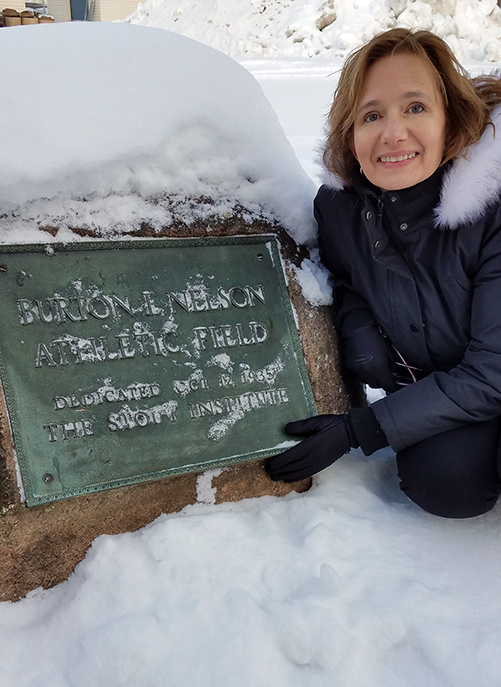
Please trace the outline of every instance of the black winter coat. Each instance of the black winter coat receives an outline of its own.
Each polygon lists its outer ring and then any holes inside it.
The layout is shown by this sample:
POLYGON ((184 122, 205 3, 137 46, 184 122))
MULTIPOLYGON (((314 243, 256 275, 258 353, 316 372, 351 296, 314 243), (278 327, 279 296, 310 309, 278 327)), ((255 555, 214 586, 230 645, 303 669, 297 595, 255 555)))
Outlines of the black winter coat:
POLYGON ((470 148, 468 159, 461 159, 409 190, 382 192, 357 174, 350 188, 322 186, 314 200, 322 257, 335 279, 335 298, 338 308, 366 307, 370 309, 379 324, 408 363, 423 370, 422 379, 374 403, 371 407, 392 448, 396 451, 464 423, 485 421, 501 414, 501 144, 495 140, 490 127, 479 143, 470 148))

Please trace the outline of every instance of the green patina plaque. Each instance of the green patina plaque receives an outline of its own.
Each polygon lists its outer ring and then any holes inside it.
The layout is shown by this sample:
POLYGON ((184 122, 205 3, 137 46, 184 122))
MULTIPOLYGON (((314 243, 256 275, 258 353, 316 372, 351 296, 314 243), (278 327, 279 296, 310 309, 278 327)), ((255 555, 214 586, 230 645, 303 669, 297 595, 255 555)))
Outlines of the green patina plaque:
POLYGON ((206 469, 273 455, 292 442, 282 429, 286 422, 316 413, 275 239, 272 235, 205 239, 168 239, 40 245, 0 246, 0 369, 27 505, 198 470, 206 469))

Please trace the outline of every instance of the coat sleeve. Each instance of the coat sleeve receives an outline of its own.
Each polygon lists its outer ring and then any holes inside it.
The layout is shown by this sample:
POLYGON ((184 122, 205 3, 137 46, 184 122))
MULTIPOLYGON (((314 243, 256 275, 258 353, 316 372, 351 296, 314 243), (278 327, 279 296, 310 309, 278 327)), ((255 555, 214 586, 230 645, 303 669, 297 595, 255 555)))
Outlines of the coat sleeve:
MULTIPOLYGON (((490 228, 483 227, 483 239, 479 253, 479 258, 472 291, 470 339, 461 362, 447 372, 437 371, 389 396, 374 403, 371 407, 393 449, 397 451, 437 434, 454 428, 466 423, 487 421, 501 414, 501 208, 493 214, 490 228)), ((474 225, 465 229, 471 231, 482 231, 482 227, 474 225)))

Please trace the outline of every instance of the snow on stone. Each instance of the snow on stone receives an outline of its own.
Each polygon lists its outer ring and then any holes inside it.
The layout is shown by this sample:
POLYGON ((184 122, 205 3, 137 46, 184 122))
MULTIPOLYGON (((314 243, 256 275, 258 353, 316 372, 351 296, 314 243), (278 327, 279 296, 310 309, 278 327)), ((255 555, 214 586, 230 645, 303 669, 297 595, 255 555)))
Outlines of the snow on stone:
POLYGON ((315 248, 310 251, 310 259, 304 258, 299 268, 292 266, 297 280, 301 287, 304 296, 313 306, 331 305, 333 301, 332 292, 332 286, 330 282, 330 273, 320 261, 319 249, 315 248))
POLYGON ((431 30, 445 39, 455 51, 459 59, 501 61, 501 10, 495 0, 397 0, 241 0, 217 0, 201 3, 197 0, 146 0, 124 21, 167 29, 199 40, 232 56, 331 57, 344 57, 347 53, 379 32, 398 26, 431 30))
MULTIPOLYGON (((268 101, 250 73, 226 55, 177 34, 128 24, 69 23, 52 25, 20 27, 2 33, 0 56, 4 69, 0 105, 0 126, 4 134, 0 151, 0 214, 2 218, 2 241, 40 241, 39 226, 59 227, 84 226, 104 236, 136 230, 145 222, 158 229, 180 218, 186 223, 210 217, 229 219, 238 213, 246 219, 259 217, 283 223, 298 242, 311 242, 314 233, 311 208, 314 185, 302 169, 268 101)), ((59 233, 58 240, 72 236, 59 233)))
POLYGON ((215 468, 217 469, 208 470, 198 475, 196 485, 197 503, 210 504, 215 504, 216 500, 216 496, 217 488, 212 486, 212 482, 213 478, 218 476, 223 472, 223 468, 215 468))

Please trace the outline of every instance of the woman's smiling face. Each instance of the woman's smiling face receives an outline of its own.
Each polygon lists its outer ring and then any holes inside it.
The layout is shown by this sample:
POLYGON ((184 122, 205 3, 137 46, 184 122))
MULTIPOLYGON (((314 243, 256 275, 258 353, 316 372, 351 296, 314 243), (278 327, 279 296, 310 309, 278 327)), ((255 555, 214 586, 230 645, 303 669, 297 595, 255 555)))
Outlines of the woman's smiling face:
POLYGON ((385 190, 397 190, 410 187, 426 179, 434 173, 442 161, 446 132, 446 117, 442 97, 431 69, 420 57, 410 53, 398 53, 378 59, 368 70, 358 103, 353 128, 353 140, 352 151, 367 178, 375 185, 385 190))

